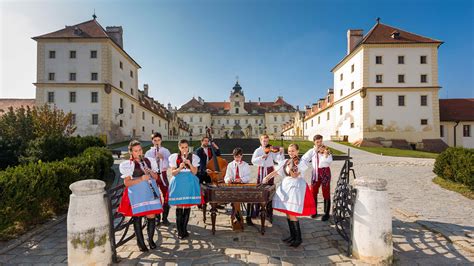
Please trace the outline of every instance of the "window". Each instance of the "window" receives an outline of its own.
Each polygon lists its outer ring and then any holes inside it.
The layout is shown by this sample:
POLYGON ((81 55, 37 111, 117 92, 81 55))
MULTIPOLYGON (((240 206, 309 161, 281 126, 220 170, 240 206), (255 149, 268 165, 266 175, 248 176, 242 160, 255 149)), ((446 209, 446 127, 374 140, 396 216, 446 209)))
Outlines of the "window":
POLYGON ((343 73, 341 73, 340 76, 340 80, 343 80, 343 73))
POLYGON ((236 119, 234 122, 234 124, 238 124, 236 125, 240 124, 240 119, 236 119))
POLYGON ((469 125, 463 125, 463 137, 471 137, 471 126, 469 125))
POLYGON ((199 128, 199 133, 202 133, 202 128, 199 128))
POLYGON ((352 82, 351 83, 351 89, 352 91, 355 87, 354 81, 352 82))
POLYGON ((76 73, 69 73, 69 80, 72 81, 76 81, 76 73))
POLYGON ((130 72, 130 77, 133 78, 134 74, 132 73, 134 73, 131 69, 130 72))
POLYGON ((405 77, 403 74, 399 74, 401 75, 398 75, 398 83, 405 83, 405 81, 404 77, 405 77))
POLYGON ((122 90, 123 88, 123 83, 124 82, 120 81, 119 86, 122 90))
POLYGON ((383 125, 383 120, 381 119, 377 119, 376 121, 376 125, 383 125))
POLYGON ((91 50, 90 53, 90 58, 97 58, 97 51, 95 50, 91 50))
POLYGON ((55 97, 54 92, 48 92, 48 103, 54 103, 55 97))
POLYGON ((444 136, 444 125, 440 125, 440 137, 443 138, 444 136))
POLYGON ((75 59, 76 57, 76 51, 75 50, 71 50, 69 56, 70 59, 75 59))
POLYGON ((120 108, 123 108, 123 100, 124 99, 120 98, 120 108))
POLYGON ((71 114, 70 126, 71 125, 75 125, 76 123, 76 114, 71 114))
POLYGON ((122 127, 123 127, 123 120, 120 120, 119 123, 120 123, 119 126, 122 127))
POLYGON ((421 125, 427 125, 428 124, 428 120, 426 119, 421 119, 421 125))
POLYGON ((420 56, 420 64, 427 64, 427 56, 420 56))
POLYGON ((226 122, 227 126, 230 122, 229 119, 227 119, 226 122))
POLYGON ((327 103, 330 103, 330 96, 327 96, 327 103))
POLYGON ((427 106, 427 95, 422 95, 420 99, 420 102, 421 106, 427 106))
POLYGON ((398 64, 404 64, 404 56, 398 56, 398 64))
POLYGON ((311 127, 315 126, 314 125, 313 120, 311 120, 311 127))
POLYGON ((351 73, 354 72, 355 66, 354 68, 354 64, 352 64, 351 67, 351 73))
POLYGON ((398 106, 405 106, 405 96, 403 95, 399 95, 398 98, 398 106))
POLYGON ((276 116, 272 117, 274 118, 274 122, 277 122, 277 117, 276 116))
POLYGON ((327 112, 327 120, 330 120, 330 114, 331 113, 327 112))
POLYGON ((350 128, 354 128, 354 123, 350 123, 350 128))
POLYGON ((91 74, 91 80, 93 81, 97 81, 98 79, 98 73, 94 73, 96 72, 92 73, 91 74))
POLYGON ((152 124, 154 124, 154 116, 152 116, 152 124))
POLYGON ((340 96, 343 96, 343 89, 341 89, 340 92, 340 96))
POLYGON ((122 69, 123 69, 123 64, 121 60, 119 63, 119 68, 122 69))
POLYGON ((202 122, 202 117, 199 117, 199 122, 202 122))
POLYGON ((69 95, 69 99, 70 103, 75 103, 76 101, 76 92, 70 92, 69 95))
POLYGON ((142 112, 142 120, 145 120, 145 112, 142 112))
POLYGON ((427 83, 427 75, 426 74, 422 74, 420 77, 420 82, 423 83, 427 83))
POLYGON ((134 95, 134 91, 132 87, 130 90, 131 95, 134 95))
POLYGON ((354 101, 351 101, 350 106, 350 110, 353 111, 354 109, 354 101))
POLYGON ((50 51, 49 52, 49 58, 52 59, 57 58, 55 56, 56 54, 54 50, 50 51))
POLYGON ((53 81, 55 80, 55 73, 48 73, 48 80, 53 81))
POLYGON ((134 104, 131 104, 131 113, 134 113, 134 104))
POLYGON ((145 128, 146 127, 142 126, 142 132, 145 132, 145 128))
POLYGON ((340 115, 344 114, 343 113, 343 106, 340 106, 340 115))
POLYGON ((239 112, 239 108, 235 108, 235 113, 238 114, 239 112))
POLYGON ((159 127, 161 127, 161 120, 158 121, 159 127))
POLYGON ((92 114, 92 125, 98 125, 98 114, 92 114))
POLYGON ((382 64, 382 56, 376 56, 376 64, 382 64))
POLYGON ((277 133, 277 127, 274 127, 274 133, 277 133))
POLYGON ((382 83, 383 81, 383 76, 381 74, 377 74, 379 75, 376 75, 376 83, 382 83))
POLYGON ((318 124, 320 124, 320 116, 318 116, 318 124))
POLYGON ((221 124, 221 120, 219 118, 217 121, 217 124, 221 125, 219 124, 221 124))
POLYGON ((98 92, 91 92, 91 102, 93 103, 97 103, 98 101, 98 92))
POLYGON ((193 117, 191 115, 190 119, 190 122, 193 122, 193 117))
POLYGON ((382 95, 377 95, 376 98, 376 106, 383 106, 383 99, 382 95))

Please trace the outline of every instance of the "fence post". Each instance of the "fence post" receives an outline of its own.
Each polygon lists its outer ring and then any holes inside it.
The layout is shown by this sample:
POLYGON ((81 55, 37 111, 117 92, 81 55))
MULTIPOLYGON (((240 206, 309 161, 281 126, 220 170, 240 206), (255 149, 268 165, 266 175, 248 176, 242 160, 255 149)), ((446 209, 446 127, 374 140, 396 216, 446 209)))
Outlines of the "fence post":
POLYGON ((71 192, 67 220, 67 236, 68 264, 73 265, 107 265, 112 263, 112 251, 110 241, 110 223, 105 194, 105 182, 98 180, 89 179, 76 182, 70 185, 71 192))
POLYGON ((352 253, 354 257, 368 263, 392 263, 393 257, 392 226, 392 222, 391 211, 389 205, 386 187, 387 181, 383 179, 361 177, 354 180, 353 184, 357 192, 354 208, 353 229, 353 240, 352 253))

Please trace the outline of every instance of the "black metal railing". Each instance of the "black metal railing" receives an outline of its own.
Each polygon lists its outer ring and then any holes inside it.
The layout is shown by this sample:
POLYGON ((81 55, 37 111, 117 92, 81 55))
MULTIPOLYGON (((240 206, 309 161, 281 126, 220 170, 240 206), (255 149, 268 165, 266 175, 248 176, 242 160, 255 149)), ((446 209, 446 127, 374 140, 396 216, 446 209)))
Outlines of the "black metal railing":
POLYGON ((354 205, 356 194, 356 190, 350 184, 350 174, 352 173, 353 178, 356 178, 354 169, 353 168, 353 162, 351 162, 350 151, 348 149, 348 155, 344 157, 345 162, 340 172, 333 198, 333 206, 332 210, 333 214, 333 221, 337 231, 348 244, 347 251, 348 256, 351 256, 352 242, 352 229, 353 223, 354 205))

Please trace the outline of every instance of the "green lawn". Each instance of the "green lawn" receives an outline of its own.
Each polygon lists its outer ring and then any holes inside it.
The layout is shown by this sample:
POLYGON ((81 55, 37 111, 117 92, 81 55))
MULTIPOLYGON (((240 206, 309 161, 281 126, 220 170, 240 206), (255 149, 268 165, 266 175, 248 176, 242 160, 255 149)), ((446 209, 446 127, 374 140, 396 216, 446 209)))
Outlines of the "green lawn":
POLYGON ((357 147, 347 142, 336 142, 344 145, 354 148, 370 152, 376 154, 388 156, 404 157, 423 158, 431 158, 435 159, 438 155, 437 153, 433 153, 421 151, 413 150, 407 150, 394 148, 378 147, 357 147))
POLYGON ((447 180, 437 176, 432 181, 440 186, 445 189, 453 191, 458 193, 469 199, 474 199, 474 190, 471 189, 467 186, 463 184, 457 183, 450 180, 447 180))
POLYGON ((106 146, 110 149, 115 149, 121 147, 126 146, 128 145, 130 141, 128 140, 126 141, 124 141, 111 144, 110 144, 106 146))
MULTIPOLYGON (((285 146, 285 150, 289 145, 290 144, 294 143, 298 145, 300 154, 303 154, 314 146, 313 142, 309 141, 294 141, 284 140, 283 143, 284 148, 285 146)), ((274 145, 275 146, 281 146, 281 140, 270 140, 270 144, 274 145)), ((335 149, 331 148, 330 149, 332 153, 332 154, 337 155, 345 154, 345 153, 335 149)))

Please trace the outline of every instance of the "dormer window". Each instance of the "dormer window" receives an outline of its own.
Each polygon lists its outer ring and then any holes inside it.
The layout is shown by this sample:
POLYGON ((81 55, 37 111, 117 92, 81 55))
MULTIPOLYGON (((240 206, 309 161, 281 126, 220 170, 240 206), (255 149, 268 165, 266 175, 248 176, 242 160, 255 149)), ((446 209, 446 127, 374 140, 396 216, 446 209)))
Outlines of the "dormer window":
POLYGON ((399 39, 400 35, 400 32, 396 31, 394 31, 393 33, 392 31, 391 38, 395 39, 399 39))

